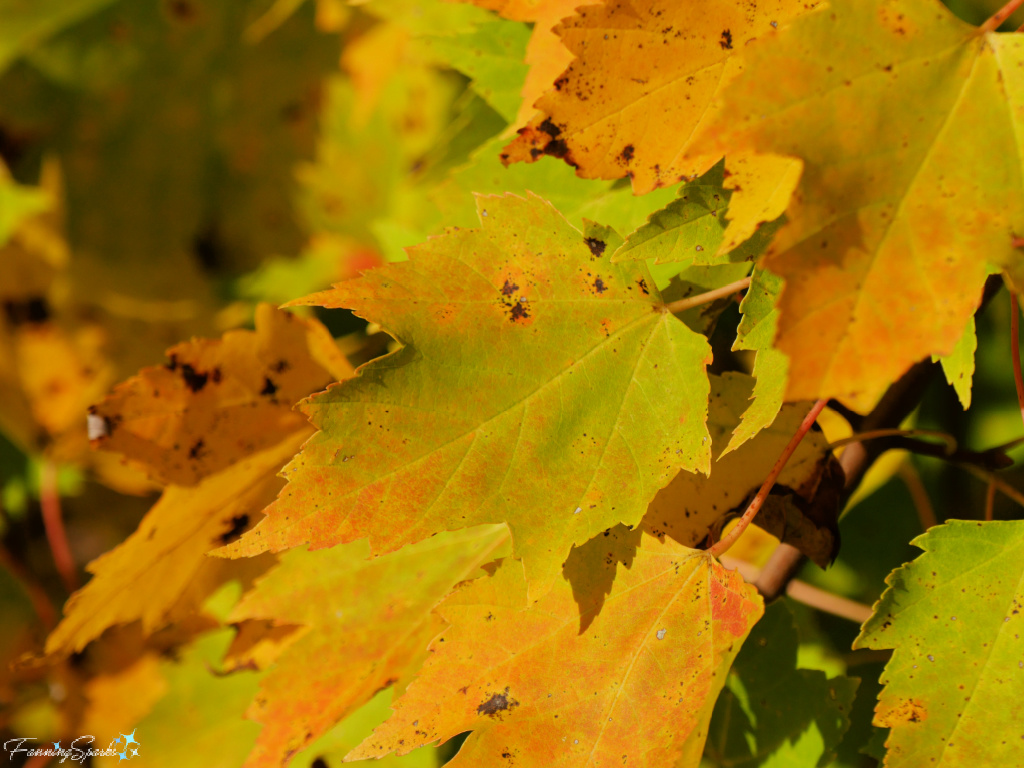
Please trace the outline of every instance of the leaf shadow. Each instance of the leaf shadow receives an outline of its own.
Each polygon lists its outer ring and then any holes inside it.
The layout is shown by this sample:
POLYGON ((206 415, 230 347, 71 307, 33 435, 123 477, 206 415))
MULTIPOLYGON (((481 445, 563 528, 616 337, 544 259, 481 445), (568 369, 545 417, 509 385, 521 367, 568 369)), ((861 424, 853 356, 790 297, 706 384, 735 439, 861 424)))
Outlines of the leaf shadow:
POLYGON ((631 569, 642 534, 641 529, 619 524, 594 537, 582 545, 573 548, 563 566, 563 575, 572 587, 573 595, 580 611, 580 623, 579 634, 583 634, 598 616, 611 590, 619 564, 631 569))

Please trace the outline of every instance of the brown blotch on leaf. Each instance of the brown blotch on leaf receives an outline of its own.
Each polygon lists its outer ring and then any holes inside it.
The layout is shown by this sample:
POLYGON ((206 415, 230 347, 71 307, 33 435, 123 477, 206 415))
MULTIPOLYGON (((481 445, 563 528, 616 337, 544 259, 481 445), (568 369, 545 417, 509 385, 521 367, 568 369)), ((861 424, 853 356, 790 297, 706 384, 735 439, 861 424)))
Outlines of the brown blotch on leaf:
POLYGON ((507 279, 504 284, 501 290, 502 295, 506 296, 510 296, 514 294, 519 288, 519 286, 507 279))
POLYGON ((727 29, 721 33, 721 38, 719 42, 722 49, 727 50, 731 50, 733 47, 733 41, 731 31, 727 29))
POLYGON ((478 706, 477 710, 478 714, 496 717, 499 713, 509 711, 518 706, 518 702, 509 696, 510 687, 505 687, 504 692, 494 694, 488 699, 478 706))
POLYGON ((550 136, 552 139, 556 139, 561 135, 562 130, 549 119, 551 118, 547 118, 540 124, 539 129, 550 136))
POLYGON ((630 145, 625 146, 620 155, 620 156, 623 161, 628 162, 632 160, 634 156, 634 147, 631 143, 630 145))
POLYGON ((511 307, 510 315, 512 322, 529 318, 529 314, 526 308, 522 302, 517 302, 511 307))
POLYGON ((230 521, 230 527, 217 538, 221 545, 227 545, 238 539, 249 525, 249 518, 248 514, 240 514, 242 515, 233 516, 230 521))
POLYGON ((290 366, 287 360, 282 359, 276 362, 271 368, 272 371, 279 374, 289 370, 290 366))
POLYGON ((641 278, 636 281, 638 286, 645 295, 649 295, 649 291, 645 279, 641 278))
POLYGON ((568 153, 568 147, 565 141, 560 139, 551 141, 545 148, 544 152, 549 155, 561 159, 566 157, 568 153))
POLYGON ((189 458, 193 460, 198 460, 202 456, 204 449, 204 443, 203 439, 199 439, 189 450, 189 458))
POLYGON ((277 385, 268 377, 265 377, 264 385, 260 393, 260 395, 271 397, 275 395, 278 389, 277 385))
POLYGON ((920 723, 927 719, 927 710, 923 703, 914 699, 906 699, 884 713, 876 713, 876 724, 885 727, 890 728, 907 723, 920 723))
POLYGON ((204 388, 208 380, 208 374, 198 372, 189 364, 186 363, 181 365, 181 375, 186 385, 193 393, 197 393, 204 388))
POLYGON ((219 367, 215 367, 210 373, 210 380, 215 384, 219 383, 222 378, 222 372, 219 367))
POLYGON ((602 256, 607 247, 605 242, 593 237, 586 237, 585 241, 588 247, 595 258, 598 258, 602 256))
POLYGON ((602 293, 606 291, 607 287, 604 282, 600 277, 597 277, 594 282, 594 288, 597 293, 602 293))

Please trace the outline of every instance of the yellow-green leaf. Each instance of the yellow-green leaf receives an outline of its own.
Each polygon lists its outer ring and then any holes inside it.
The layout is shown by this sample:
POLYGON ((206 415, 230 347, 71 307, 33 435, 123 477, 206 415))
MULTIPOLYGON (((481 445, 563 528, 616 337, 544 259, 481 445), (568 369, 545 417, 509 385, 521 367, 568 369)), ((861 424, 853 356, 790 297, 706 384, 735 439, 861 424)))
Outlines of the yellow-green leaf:
POLYGON ((320 431, 286 470, 290 483, 257 529, 225 551, 236 556, 310 543, 315 549, 369 536, 374 552, 389 552, 438 532, 506 521, 536 597, 550 587, 571 547, 618 523, 638 524, 650 500, 680 469, 708 471, 710 447, 705 425, 708 387, 705 366, 710 359, 708 342, 668 312, 644 264, 611 264, 607 242, 585 237, 539 197, 480 197, 481 229, 453 231, 410 250, 410 261, 386 266, 303 301, 350 309, 382 326, 406 346, 362 368, 358 376, 308 400, 302 407, 320 431))
POLYGON ((875 710, 874 725, 890 728, 885 765, 889 768, 1016 765, 1023 753, 1024 735, 1021 731, 1024 672, 1024 521, 983 522, 955 520, 932 529, 912 542, 925 552, 912 562, 892 572, 885 582, 889 585, 854 643, 854 648, 895 649, 882 677, 884 687, 875 710))

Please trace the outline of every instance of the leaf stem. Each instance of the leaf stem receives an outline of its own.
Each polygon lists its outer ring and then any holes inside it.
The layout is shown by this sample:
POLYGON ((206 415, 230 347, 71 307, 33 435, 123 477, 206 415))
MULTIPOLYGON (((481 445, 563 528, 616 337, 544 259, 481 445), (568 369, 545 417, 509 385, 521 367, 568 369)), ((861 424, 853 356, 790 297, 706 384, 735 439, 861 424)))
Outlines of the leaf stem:
POLYGON ((978 29, 983 33, 994 32, 1012 13, 1024 3, 1024 0, 1010 0, 1006 4, 984 22, 978 29))
POLYGON ((900 465, 899 475, 910 495, 918 515, 923 532, 938 524, 935 514, 926 489, 916 469, 912 463, 905 461, 900 465))
POLYGON ((727 551, 740 536, 754 518, 766 499, 782 470, 827 403, 828 399, 820 399, 814 404, 781 454, 756 495, 750 503, 737 524, 720 540, 707 550, 713 557, 719 557, 727 551))
POLYGON ((750 287, 751 277, 747 277, 713 290, 675 301, 666 305, 666 309, 671 313, 676 314, 700 305, 706 304, 750 287))
POLYGON ((56 468, 52 462, 47 460, 42 463, 40 474, 40 500, 45 531, 57 570, 68 592, 76 591, 78 584, 74 563, 63 522, 57 480, 56 468))
POLYGON ((1015 488, 999 478, 993 473, 969 464, 956 464, 972 474, 979 479, 990 484, 1020 506, 1024 507, 1024 495, 1015 488))
POLYGON ((1019 320, 1020 310, 1016 293, 1010 290, 1011 316, 1011 354, 1014 378, 1018 400, 1022 415, 1022 421, 1024 421, 1024 378, 1022 378, 1019 341, 1019 320))

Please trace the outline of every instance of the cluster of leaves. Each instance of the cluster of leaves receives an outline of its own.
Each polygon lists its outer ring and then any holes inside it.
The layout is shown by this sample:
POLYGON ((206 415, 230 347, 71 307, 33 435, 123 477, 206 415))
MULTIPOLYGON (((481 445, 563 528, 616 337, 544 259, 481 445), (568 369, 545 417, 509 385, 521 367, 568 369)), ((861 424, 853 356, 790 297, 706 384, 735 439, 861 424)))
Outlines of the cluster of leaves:
MULTIPOLYGON (((89 733, 101 746, 133 733, 146 766, 318 766, 371 758, 396 766, 809 766, 1020 765, 1024 524, 991 495, 1022 496, 992 470, 1006 468, 1009 451, 930 450, 985 477, 989 500, 936 527, 919 475, 905 455, 873 453, 834 445, 852 432, 896 427, 926 394, 908 378, 940 365, 965 410, 990 369, 1013 387, 1005 361, 985 367, 988 287, 1024 287, 1024 35, 996 31, 1006 12, 937 0, 709 0, 705 2, 537 0, 55 0, 0 3, 0 420, 4 457, 0 727, 14 737, 59 742, 89 733), (820 608, 879 598, 873 610, 851 603, 861 632, 785 597, 769 605, 743 576, 790 551, 807 557, 820 608), (765 505, 724 564, 707 550, 756 496, 765 505), (56 615, 50 601, 77 577, 60 563, 62 501, 74 557, 92 574, 56 615), (817 400, 833 405, 798 445, 765 499, 759 490, 817 400), (897 473, 915 495, 893 516, 882 498, 897 473)), ((1020 416, 987 404, 988 438, 1016 438, 1020 416)))

